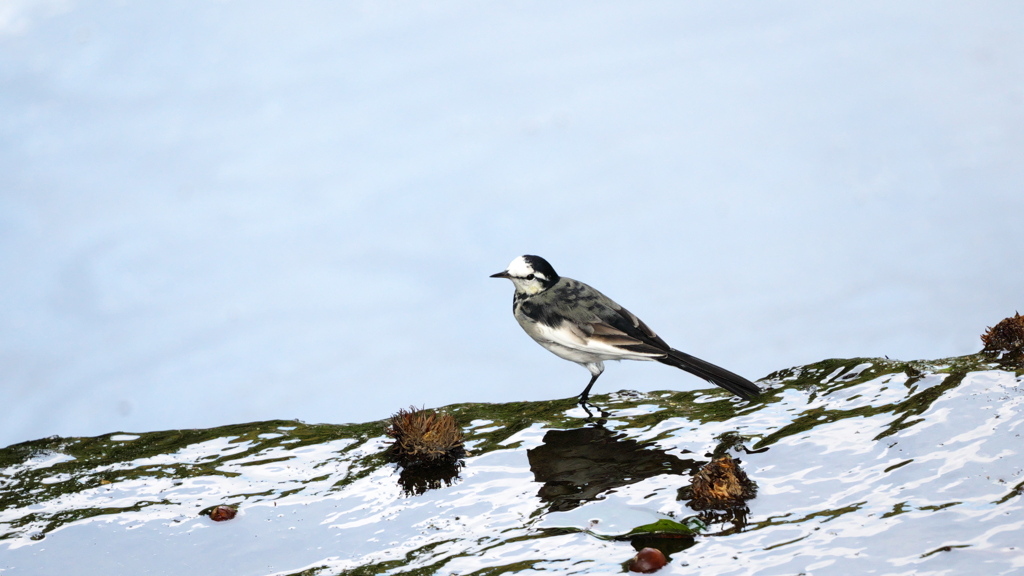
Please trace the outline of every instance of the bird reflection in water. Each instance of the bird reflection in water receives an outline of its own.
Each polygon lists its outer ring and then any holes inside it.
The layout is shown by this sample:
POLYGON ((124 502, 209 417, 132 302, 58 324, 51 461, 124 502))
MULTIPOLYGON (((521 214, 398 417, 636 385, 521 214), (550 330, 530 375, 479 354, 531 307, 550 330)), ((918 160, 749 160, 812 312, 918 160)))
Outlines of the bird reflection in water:
POLYGON ((599 425, 571 430, 549 430, 543 438, 543 444, 527 451, 529 463, 536 481, 544 483, 538 494, 543 501, 548 502, 550 511, 565 511, 574 509, 589 501, 597 499, 610 490, 642 481, 647 478, 664 474, 690 475, 696 472, 701 464, 693 460, 680 458, 655 447, 654 442, 639 442, 599 425))

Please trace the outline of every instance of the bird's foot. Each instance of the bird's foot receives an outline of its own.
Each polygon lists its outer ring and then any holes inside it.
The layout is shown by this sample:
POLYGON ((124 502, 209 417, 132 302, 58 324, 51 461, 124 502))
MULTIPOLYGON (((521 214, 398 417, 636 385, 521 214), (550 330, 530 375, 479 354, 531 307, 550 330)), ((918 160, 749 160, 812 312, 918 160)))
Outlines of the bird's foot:
POLYGON ((588 402, 588 397, 581 396, 579 399, 578 405, 585 411, 589 419, 594 418, 594 414, 590 409, 591 406, 598 412, 599 418, 607 418, 611 416, 611 413, 606 411, 599 406, 588 402))

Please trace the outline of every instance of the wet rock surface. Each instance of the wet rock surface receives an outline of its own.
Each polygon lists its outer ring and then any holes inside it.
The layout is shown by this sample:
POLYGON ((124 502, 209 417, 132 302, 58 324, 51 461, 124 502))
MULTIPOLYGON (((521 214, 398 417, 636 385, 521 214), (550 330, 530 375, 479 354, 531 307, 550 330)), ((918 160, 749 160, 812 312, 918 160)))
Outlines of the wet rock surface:
POLYGON ((623 392, 593 398, 610 415, 590 420, 571 400, 500 405, 463 404, 445 408, 462 426, 467 454, 456 474, 410 486, 402 481, 402 467, 388 460, 384 422, 340 426, 274 421, 206 429, 45 439, 0 449, 0 567, 5 575, 58 574, 73 565, 77 574, 183 574, 196 565, 222 565, 231 574, 443 574, 555 572, 569 574, 621 574, 624 562, 642 548, 655 548, 669 559, 658 574, 809 573, 974 573, 981 564, 991 574, 1013 573, 1024 563, 1019 537, 1024 521, 1022 376, 983 354, 931 362, 900 362, 883 359, 831 360, 778 372, 760 381, 773 389, 757 402, 740 402, 714 390, 642 394, 623 392), (742 459, 742 469, 758 489, 742 515, 725 518, 698 511, 677 496, 701 467, 724 455, 742 459), (200 512, 221 504, 239 512, 230 522, 215 522, 200 512))

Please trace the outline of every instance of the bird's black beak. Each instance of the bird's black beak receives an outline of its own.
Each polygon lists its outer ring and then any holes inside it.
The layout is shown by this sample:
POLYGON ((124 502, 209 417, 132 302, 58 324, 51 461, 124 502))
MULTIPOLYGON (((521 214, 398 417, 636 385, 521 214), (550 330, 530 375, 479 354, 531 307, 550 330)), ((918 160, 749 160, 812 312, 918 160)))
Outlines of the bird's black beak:
POLYGON ((507 270, 501 272, 494 274, 493 274, 489 277, 493 278, 507 278, 505 279, 511 278, 507 270))

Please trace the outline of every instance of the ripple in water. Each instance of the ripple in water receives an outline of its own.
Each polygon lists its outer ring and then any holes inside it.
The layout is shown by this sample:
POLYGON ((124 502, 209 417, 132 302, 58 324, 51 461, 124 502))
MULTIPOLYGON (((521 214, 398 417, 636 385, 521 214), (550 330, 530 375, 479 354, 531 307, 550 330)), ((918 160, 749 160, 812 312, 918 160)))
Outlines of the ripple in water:
POLYGON ((384 459, 383 423, 335 426, 279 421, 199 430, 45 439, 0 450, 0 569, 5 575, 90 574, 180 574, 212 569, 225 574, 479 574, 528 573, 618 574, 639 547, 656 546, 670 557, 660 574, 889 574, 1010 573, 1024 569, 1021 436, 1021 376, 971 356, 934 363, 868 359, 832 360, 776 373, 762 381, 774 389, 759 402, 740 402, 713 391, 643 394, 623 392, 595 399, 611 415, 592 421, 569 401, 504 405, 461 405, 448 408, 465 427, 470 454, 444 478, 414 479, 384 459), (693 511, 679 495, 693 473, 713 457, 727 453, 738 459, 759 490, 746 509, 728 514, 693 511), (217 523, 202 514, 220 504, 238 508, 235 519, 217 523))

